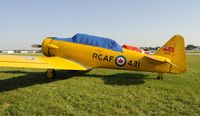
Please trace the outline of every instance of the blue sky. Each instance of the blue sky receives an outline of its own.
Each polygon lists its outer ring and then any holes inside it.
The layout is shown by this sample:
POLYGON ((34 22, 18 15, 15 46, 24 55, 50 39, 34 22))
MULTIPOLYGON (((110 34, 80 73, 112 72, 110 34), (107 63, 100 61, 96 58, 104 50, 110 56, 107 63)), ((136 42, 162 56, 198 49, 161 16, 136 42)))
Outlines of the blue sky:
POLYGON ((0 49, 31 49, 30 45, 33 44, 41 43, 45 37, 70 37, 77 33, 83 33, 111 38, 122 44, 127 44, 137 46, 160 46, 175 34, 182 34, 185 38, 186 44, 191 44, 200 45, 200 0, 127 0, 0 0, 0 49))

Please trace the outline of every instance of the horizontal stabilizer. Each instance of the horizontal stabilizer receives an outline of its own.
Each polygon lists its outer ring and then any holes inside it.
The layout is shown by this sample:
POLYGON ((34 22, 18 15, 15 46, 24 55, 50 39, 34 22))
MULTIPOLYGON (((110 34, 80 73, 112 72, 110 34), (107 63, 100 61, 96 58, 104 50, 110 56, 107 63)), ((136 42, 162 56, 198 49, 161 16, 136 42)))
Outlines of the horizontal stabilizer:
POLYGON ((152 60, 164 63, 168 63, 172 65, 173 66, 178 67, 173 63, 172 63, 170 59, 160 56, 156 55, 146 55, 145 57, 151 60, 152 60))

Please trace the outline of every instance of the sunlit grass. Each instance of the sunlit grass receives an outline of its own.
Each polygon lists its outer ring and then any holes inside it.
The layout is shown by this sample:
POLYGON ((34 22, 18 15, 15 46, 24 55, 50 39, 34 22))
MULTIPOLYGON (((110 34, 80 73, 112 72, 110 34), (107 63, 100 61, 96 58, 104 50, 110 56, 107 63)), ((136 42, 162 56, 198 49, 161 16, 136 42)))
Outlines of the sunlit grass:
POLYGON ((58 71, 58 78, 51 80, 46 79, 44 75, 45 70, 34 69, 25 69, 3 68, 0 69, 0 114, 5 115, 76 115, 151 115, 200 115, 200 56, 187 56, 188 71, 186 73, 174 75, 172 74, 166 74, 164 80, 156 80, 156 74, 150 73, 136 72, 105 69, 95 69, 88 73, 81 75, 63 71, 58 71))

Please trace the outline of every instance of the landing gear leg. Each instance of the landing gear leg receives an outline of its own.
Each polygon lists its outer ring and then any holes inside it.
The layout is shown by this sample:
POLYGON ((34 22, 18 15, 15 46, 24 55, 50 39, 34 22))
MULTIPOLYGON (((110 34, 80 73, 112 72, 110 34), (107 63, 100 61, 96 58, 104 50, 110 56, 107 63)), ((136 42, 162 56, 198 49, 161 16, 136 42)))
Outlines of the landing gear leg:
POLYGON ((161 73, 159 73, 157 77, 157 80, 162 80, 163 78, 163 74, 161 73))
POLYGON ((56 71, 53 69, 48 69, 46 72, 46 77, 52 79, 50 78, 55 78, 56 76, 56 71))

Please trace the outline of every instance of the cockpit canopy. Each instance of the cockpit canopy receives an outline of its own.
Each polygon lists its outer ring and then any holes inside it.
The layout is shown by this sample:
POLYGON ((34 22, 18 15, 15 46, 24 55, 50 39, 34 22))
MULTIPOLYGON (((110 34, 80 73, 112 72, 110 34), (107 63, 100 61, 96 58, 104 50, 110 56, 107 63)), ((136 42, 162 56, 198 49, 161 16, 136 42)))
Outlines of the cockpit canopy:
POLYGON ((61 38, 53 37, 54 40, 60 40, 64 41, 77 43, 82 44, 90 45, 92 46, 96 46, 112 50, 122 52, 122 48, 118 43, 111 39, 107 38, 101 37, 90 35, 78 33, 78 34, 75 35, 71 38, 61 38))

